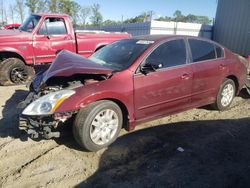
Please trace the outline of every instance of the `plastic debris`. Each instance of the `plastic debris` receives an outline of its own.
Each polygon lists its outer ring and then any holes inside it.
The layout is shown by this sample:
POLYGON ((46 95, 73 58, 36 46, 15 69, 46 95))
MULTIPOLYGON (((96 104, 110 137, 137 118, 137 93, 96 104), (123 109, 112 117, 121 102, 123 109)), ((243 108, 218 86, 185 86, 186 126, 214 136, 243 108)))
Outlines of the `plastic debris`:
POLYGON ((182 152, 186 151, 181 147, 179 147, 178 146, 177 151, 182 152))

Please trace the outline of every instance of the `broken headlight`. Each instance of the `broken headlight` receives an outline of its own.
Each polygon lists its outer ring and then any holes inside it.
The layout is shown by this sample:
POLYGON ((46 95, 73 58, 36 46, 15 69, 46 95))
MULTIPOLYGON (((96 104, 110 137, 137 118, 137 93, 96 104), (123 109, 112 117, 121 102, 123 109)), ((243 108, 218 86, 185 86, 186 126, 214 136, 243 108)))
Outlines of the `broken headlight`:
POLYGON ((55 92, 45 95, 38 99, 33 102, 26 107, 22 113, 24 115, 47 115, 52 114, 63 101, 74 94, 75 94, 75 91, 71 90, 61 90, 56 92, 55 92))

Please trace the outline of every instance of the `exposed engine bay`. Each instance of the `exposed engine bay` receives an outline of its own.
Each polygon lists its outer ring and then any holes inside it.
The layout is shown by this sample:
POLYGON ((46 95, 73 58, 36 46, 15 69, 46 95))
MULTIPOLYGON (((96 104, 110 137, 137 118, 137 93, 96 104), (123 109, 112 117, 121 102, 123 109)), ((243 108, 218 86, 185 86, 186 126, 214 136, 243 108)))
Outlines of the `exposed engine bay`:
MULTIPOLYGON (((20 124, 19 126, 20 130, 24 130, 28 133, 31 138, 38 138, 41 136, 44 138, 49 139, 53 137, 59 137, 61 132, 56 131, 58 126, 69 122, 72 118, 78 111, 71 111, 73 112, 57 113, 51 115, 41 116, 23 116, 25 115, 20 116, 20 124)), ((38 90, 34 88, 33 84, 30 85, 30 92, 24 101, 19 103, 18 107, 23 109, 29 105, 29 104, 43 96, 64 89, 72 89, 101 81, 108 78, 104 75, 75 75, 70 77, 55 77, 48 80, 47 83, 41 85, 41 86, 38 90)))
POLYGON ((35 113, 34 109, 38 108, 36 103, 40 100, 47 97, 58 97, 58 95, 63 98, 69 97, 75 93, 74 90, 76 88, 81 87, 108 79, 112 76, 112 70, 108 69, 97 64, 92 62, 88 59, 84 58, 80 56, 67 51, 61 51, 57 56, 54 62, 45 70, 41 72, 37 73, 29 87, 30 91, 28 95, 25 100, 18 104, 18 108, 24 109, 22 113, 19 118, 19 129, 27 132, 31 138, 37 138, 42 137, 48 139, 54 137, 59 137, 60 133, 56 130, 59 125, 64 124, 72 120, 77 111, 72 111, 56 113, 50 111, 60 104, 57 100, 57 104, 53 107, 50 103, 45 101, 42 105, 42 107, 39 103, 41 109, 48 110, 48 113, 41 113, 43 114, 35 113), (28 114, 23 112, 30 107, 30 111, 28 114), (31 104, 33 106, 31 109, 31 104), (63 97, 60 93, 62 93, 63 97))

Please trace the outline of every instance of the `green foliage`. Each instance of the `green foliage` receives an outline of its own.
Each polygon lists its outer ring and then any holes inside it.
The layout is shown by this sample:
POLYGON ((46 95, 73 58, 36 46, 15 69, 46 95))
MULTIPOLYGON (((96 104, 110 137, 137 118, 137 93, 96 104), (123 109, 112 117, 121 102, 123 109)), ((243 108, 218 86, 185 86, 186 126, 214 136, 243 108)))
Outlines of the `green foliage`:
POLYGON ((59 11, 59 4, 60 0, 48 0, 46 4, 46 0, 44 1, 45 5, 44 3, 45 7, 47 4, 48 11, 52 13, 58 13, 59 11))
POLYGON ((167 16, 164 17, 162 16, 154 20, 159 21, 172 21, 172 18, 167 16))
POLYGON ((36 13, 38 8, 38 5, 40 0, 26 0, 25 6, 26 5, 29 9, 30 13, 36 13))
POLYGON ((103 22, 103 25, 112 25, 121 24, 122 22, 121 21, 109 20, 110 19, 106 20, 103 22))
POLYGON ((76 24, 78 17, 78 13, 81 9, 81 6, 77 3, 75 1, 69 0, 60 0, 59 3, 59 8, 58 6, 59 13, 63 13, 68 15, 72 18, 73 22, 73 24, 76 24))
POLYGON ((180 10, 176 10, 178 11, 175 11, 174 15, 172 16, 174 16, 172 20, 172 21, 181 22, 197 23, 204 24, 210 24, 211 22, 207 16, 199 16, 191 14, 186 15, 188 16, 182 15, 182 14, 180 10))
POLYGON ((99 4, 96 4, 92 5, 91 9, 92 13, 92 17, 91 15, 90 20, 93 26, 99 26, 101 25, 103 21, 103 17, 101 13, 100 12, 100 6, 99 4))
POLYGON ((82 26, 86 27, 84 26, 86 26, 86 21, 88 17, 89 17, 91 12, 91 8, 86 6, 82 6, 80 12, 79 13, 79 17, 81 21, 80 21, 82 26))
POLYGON ((131 18, 125 20, 124 23, 133 23, 142 22, 151 21, 152 16, 153 12, 151 11, 147 11, 149 12, 144 12, 139 15, 135 17, 131 18))

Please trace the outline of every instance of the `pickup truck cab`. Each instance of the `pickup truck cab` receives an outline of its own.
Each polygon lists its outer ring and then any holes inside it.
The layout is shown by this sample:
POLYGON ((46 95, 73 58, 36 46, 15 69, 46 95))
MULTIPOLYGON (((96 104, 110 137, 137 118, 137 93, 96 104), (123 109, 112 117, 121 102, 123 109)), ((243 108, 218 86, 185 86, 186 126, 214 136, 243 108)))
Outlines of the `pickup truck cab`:
POLYGON ((82 30, 76 31, 74 30, 68 15, 62 14, 31 14, 17 30, 6 30, 0 31, 0 85, 20 84, 29 81, 34 75, 33 65, 49 63, 56 57, 56 53, 61 50, 67 50, 78 54, 87 57, 99 49, 108 44, 120 39, 128 38, 131 36, 126 33, 111 33, 99 31, 86 31, 82 30))

